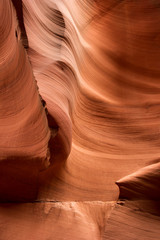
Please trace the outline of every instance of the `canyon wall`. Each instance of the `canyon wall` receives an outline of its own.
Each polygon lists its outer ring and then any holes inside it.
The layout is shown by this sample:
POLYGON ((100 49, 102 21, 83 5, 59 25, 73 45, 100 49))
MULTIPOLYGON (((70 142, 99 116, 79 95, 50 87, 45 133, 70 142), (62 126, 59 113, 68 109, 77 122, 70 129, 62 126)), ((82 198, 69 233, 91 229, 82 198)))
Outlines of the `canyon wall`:
POLYGON ((160 130, 159 126, 160 112, 159 106, 160 100, 160 60, 159 30, 160 14, 159 1, 144 0, 134 1, 58 0, 0 0, 0 14, 1 18, 0 29, 0 133, 0 202, 0 226, 1 233, 0 240, 13 239, 18 240, 33 239, 87 239, 157 239, 160 233, 159 226, 160 208, 159 180, 160 166, 159 162, 160 130))

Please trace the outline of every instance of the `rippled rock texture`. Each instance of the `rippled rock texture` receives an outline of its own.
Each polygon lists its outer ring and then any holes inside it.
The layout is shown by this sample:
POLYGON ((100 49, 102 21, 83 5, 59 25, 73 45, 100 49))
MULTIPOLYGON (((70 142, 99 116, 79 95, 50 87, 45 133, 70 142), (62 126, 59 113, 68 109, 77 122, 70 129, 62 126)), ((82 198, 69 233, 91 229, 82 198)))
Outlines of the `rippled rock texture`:
POLYGON ((159 125, 160 117, 160 46, 159 42, 160 0, 119 1, 115 0, 102 1, 90 0, 0 0, 0 162, 0 202, 0 240, 13 239, 17 240, 78 239, 86 240, 93 239, 158 239, 160 234, 159 226, 160 222, 160 210, 159 206, 160 196, 159 182, 160 178, 160 129, 159 125))

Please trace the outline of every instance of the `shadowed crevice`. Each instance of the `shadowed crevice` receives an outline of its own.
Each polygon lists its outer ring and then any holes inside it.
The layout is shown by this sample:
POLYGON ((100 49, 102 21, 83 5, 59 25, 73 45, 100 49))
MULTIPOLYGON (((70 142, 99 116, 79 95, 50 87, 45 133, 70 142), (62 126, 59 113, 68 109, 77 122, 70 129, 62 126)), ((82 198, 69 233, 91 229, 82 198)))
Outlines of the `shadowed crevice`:
POLYGON ((28 40, 25 28, 23 16, 23 5, 22 0, 12 0, 14 6, 16 10, 18 20, 20 29, 21 31, 21 37, 24 48, 28 49, 27 48, 29 47, 28 42, 28 40))

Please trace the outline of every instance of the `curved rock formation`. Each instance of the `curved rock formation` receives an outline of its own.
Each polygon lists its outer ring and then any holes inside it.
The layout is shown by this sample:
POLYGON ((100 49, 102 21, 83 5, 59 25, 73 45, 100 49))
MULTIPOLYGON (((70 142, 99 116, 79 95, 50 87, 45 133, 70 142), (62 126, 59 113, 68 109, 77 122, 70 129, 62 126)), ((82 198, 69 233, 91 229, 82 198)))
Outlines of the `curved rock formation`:
MULTIPOLYGON (((8 222, 12 222, 14 215, 18 219, 16 223, 6 225, 8 231, 17 235, 14 239, 48 239, 54 236, 58 239, 138 239, 142 236, 146 239, 154 239, 158 236, 159 212, 158 208, 159 194, 159 153, 160 137, 159 124, 160 110, 159 59, 160 55, 159 40, 159 32, 160 10, 158 1, 143 0, 135 1, 58 0, 11 0, 1 0, 0 7, 1 24, 0 53, 0 124, 1 134, 0 149, 0 200, 31 200, 35 203, 5 205, 1 206, 2 216, 8 222), (120 186, 120 197, 130 201, 117 202, 120 186), (21 226, 22 232, 16 233, 17 226, 21 226), (32 214, 36 215, 33 220, 32 214)), ((9 235, 2 233, 3 240, 9 239, 9 235)))
MULTIPOLYGON (((116 200, 118 196, 118 189, 115 185, 115 181, 145 165, 159 157, 159 132, 157 131, 159 123, 158 112, 159 97, 158 82, 159 73, 158 62, 159 51, 156 38, 153 47, 153 36, 158 32, 154 22, 158 21, 158 10, 156 6, 148 1, 144 7, 143 0, 139 5, 138 10, 135 2, 108 2, 108 4, 91 1, 72 1, 72 5, 66 1, 40 1, 36 0, 29 2, 24 0, 24 21, 29 43, 28 53, 41 94, 47 103, 49 97, 48 110, 56 121, 58 126, 64 124, 72 125, 72 149, 71 154, 66 163, 58 170, 49 169, 40 175, 41 189, 39 198, 55 199, 68 200, 116 200), (133 22, 132 12, 136 7, 136 15, 133 22), (59 111, 54 111, 52 106, 59 106, 59 111), (150 17, 155 10, 155 17, 153 21, 150 17), (147 22, 156 28, 149 28, 147 22), (57 119, 57 114, 61 115, 61 120, 57 119), (147 8, 150 15, 146 16, 147 8), (47 194, 45 188, 50 189, 47 194), (66 116, 63 122, 64 112, 66 116)), ((71 129, 68 135, 68 144, 71 140, 71 129)))
POLYGON ((32 188, 32 179, 34 184, 35 180, 37 183, 38 171, 45 168, 49 165, 49 153, 48 142, 50 138, 50 132, 48 126, 47 119, 38 92, 37 86, 28 57, 21 43, 19 29, 15 11, 10 1, 8 0, 0 3, 0 16, 1 20, 0 27, 1 36, 0 39, 0 47, 1 51, 0 58, 0 136, 0 147, 1 151, 0 158, 0 176, 1 180, 0 191, 0 198, 13 200, 19 197, 23 199, 23 197, 29 198, 35 196, 30 189, 27 192, 25 188, 32 188), (26 175, 26 182, 20 182, 23 175, 26 175), (31 197, 29 195, 31 191, 31 197), (30 177, 27 176, 29 173, 30 177))
POLYGON ((145 167, 132 174, 125 177, 116 182, 118 183, 117 184, 120 188, 120 198, 124 197, 130 199, 145 199, 160 200, 160 188, 158 182, 159 184, 160 172, 160 162, 153 164, 145 167))

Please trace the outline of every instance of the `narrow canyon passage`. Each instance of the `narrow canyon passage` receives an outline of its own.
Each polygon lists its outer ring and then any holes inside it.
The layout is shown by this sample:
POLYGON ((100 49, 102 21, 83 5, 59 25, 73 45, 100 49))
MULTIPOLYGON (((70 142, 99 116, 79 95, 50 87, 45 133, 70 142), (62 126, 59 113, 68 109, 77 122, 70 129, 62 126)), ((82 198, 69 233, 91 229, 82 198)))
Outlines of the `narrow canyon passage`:
POLYGON ((159 163, 160 129, 159 125, 160 117, 160 60, 159 28, 160 16, 159 1, 144 0, 136 1, 128 1, 58 0, 1 0, 0 5, 0 121, 0 189, 0 212, 0 240, 51 239, 87 239, 149 239, 158 239, 160 232, 159 227, 159 176, 160 170, 159 163))

